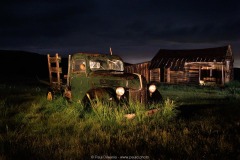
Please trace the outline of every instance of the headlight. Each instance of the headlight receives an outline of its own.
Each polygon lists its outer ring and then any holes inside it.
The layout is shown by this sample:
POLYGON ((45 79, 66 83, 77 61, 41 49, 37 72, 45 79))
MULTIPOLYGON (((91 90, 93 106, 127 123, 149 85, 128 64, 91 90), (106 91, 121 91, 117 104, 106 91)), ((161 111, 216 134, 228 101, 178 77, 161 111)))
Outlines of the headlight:
POLYGON ((118 96, 122 96, 125 92, 124 88, 123 87, 119 87, 116 89, 116 93, 118 96))
POLYGON ((150 93, 152 93, 156 91, 156 85, 153 85, 153 84, 148 87, 150 88, 148 88, 150 93))

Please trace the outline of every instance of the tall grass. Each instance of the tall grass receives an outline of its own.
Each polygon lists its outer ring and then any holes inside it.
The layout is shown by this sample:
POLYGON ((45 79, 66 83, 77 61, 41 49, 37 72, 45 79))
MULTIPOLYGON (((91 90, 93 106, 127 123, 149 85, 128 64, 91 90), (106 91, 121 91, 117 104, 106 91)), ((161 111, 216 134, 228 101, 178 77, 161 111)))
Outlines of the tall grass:
MULTIPOLYGON (((209 108, 204 110, 200 110, 196 113, 192 114, 187 118, 181 115, 178 108, 181 101, 176 102, 174 98, 163 92, 164 103, 153 107, 159 111, 152 115, 146 114, 147 109, 139 103, 131 102, 128 108, 114 107, 99 103, 90 111, 86 111, 82 104, 74 102, 70 103, 61 97, 57 98, 53 101, 47 101, 44 93, 40 93, 27 90, 30 95, 23 103, 17 103, 25 96, 19 96, 19 100, 11 101, 13 99, 7 97, 0 101, 0 158, 7 159, 19 159, 19 157, 26 159, 91 159, 91 156, 100 158, 106 156, 142 156, 147 159, 223 159, 234 159, 238 158, 240 152, 236 148, 240 145, 240 140, 238 136, 233 136, 239 134, 238 130, 240 121, 239 116, 239 108, 234 104, 230 104, 226 107, 218 107, 219 103, 215 104, 213 108, 209 108), (133 119, 127 119, 124 115, 133 113, 136 115, 133 119)), ((203 89, 199 88, 199 98, 206 97, 210 94, 215 96, 216 100, 221 100, 225 97, 222 91, 203 89)), ((188 97, 181 95, 191 91, 189 88, 188 91, 183 91, 179 94, 180 100, 195 99, 195 95, 187 93, 188 97)), ((173 93, 177 89, 172 89, 173 93)), ((187 104, 187 102, 183 101, 181 102, 187 104)), ((213 102, 211 99, 211 106, 213 102)))
POLYGON ((174 101, 177 105, 194 105, 196 104, 203 105, 211 103, 212 104, 218 103, 220 104, 224 103, 228 103, 228 101, 233 101, 233 102, 239 99, 240 92, 239 91, 239 82, 230 82, 232 83, 228 83, 224 86, 218 87, 220 86, 198 86, 178 85, 160 85, 159 88, 160 92, 162 93, 164 97, 167 97, 174 101))
MULTIPOLYGON (((42 158, 60 158, 67 159, 73 157, 82 157, 89 158, 90 155, 107 155, 116 154, 120 155, 130 153, 139 155, 143 154, 141 150, 145 146, 137 147, 143 143, 147 143, 146 137, 149 133, 149 123, 155 119, 161 123, 168 120, 171 115, 171 110, 169 110, 172 106, 167 103, 160 107, 164 109, 158 113, 159 115, 150 117, 146 113, 146 109, 141 103, 130 103, 129 108, 111 107, 100 103, 90 112, 86 112, 83 105, 78 103, 69 103, 61 97, 51 102, 47 101, 43 98, 33 102, 14 116, 14 122, 16 122, 20 125, 7 129, 3 126, 0 127, 5 129, 4 135, 6 138, 3 143, 10 143, 9 145, 17 148, 8 148, 13 158, 20 156, 25 157, 32 156, 42 158), (130 120, 126 119, 125 114, 130 112, 136 114, 135 118, 130 120), (166 119, 160 115, 166 115, 166 119), (26 150, 28 152, 22 152, 22 150, 26 150), (139 137, 142 140, 138 142, 139 137)), ((5 110, 6 106, 2 106, 1 111, 5 110)), ((3 119, 6 120, 9 115, 5 115, 3 119)), ((9 113, 12 111, 7 111, 5 112, 9 113)))

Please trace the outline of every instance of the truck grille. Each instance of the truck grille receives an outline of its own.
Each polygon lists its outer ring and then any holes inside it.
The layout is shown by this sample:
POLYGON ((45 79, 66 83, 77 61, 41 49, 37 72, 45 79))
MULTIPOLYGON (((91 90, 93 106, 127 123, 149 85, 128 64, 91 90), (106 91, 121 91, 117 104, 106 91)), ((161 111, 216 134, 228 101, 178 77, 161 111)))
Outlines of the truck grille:
POLYGON ((134 102, 139 102, 143 104, 146 104, 147 95, 146 93, 146 89, 138 90, 129 89, 129 100, 133 101, 134 102))

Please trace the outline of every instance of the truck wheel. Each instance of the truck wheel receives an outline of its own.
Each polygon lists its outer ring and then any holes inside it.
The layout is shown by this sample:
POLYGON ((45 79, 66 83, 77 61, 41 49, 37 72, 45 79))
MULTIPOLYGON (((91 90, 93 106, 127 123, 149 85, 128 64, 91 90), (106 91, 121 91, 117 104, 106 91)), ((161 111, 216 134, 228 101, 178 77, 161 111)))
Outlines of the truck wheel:
POLYGON ((84 104, 85 109, 89 111, 93 108, 97 106, 97 103, 98 101, 96 97, 90 97, 89 93, 87 93, 84 97, 82 101, 83 106, 84 104))

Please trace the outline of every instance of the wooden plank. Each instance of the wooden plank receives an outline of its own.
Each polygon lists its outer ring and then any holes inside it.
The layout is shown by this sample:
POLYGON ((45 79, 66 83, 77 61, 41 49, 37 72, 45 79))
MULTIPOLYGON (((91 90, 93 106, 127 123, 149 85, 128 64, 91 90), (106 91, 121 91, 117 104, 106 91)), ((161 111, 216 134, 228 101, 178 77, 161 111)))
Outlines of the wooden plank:
POLYGON ((184 72, 180 70, 181 71, 170 71, 170 83, 178 84, 181 83, 187 83, 187 79, 184 72))
POLYGON ((60 59, 58 55, 59 54, 56 54, 56 58, 57 62, 56 61, 57 75, 57 80, 59 87, 61 83, 60 80, 60 72, 59 61, 58 60, 60 59))
POLYGON ((59 62, 60 64, 61 60, 61 57, 59 56, 57 57, 49 57, 49 62, 51 63, 55 63, 59 62))
MULTIPOLYGON (((149 109, 151 110, 147 110, 145 113, 146 116, 151 116, 160 111, 160 109, 149 109)), ((133 119, 137 116, 136 115, 135 113, 131 113, 129 114, 125 114, 124 117, 129 120, 133 119)))
POLYGON ((70 69, 71 65, 70 67, 71 63, 71 55, 69 55, 68 58, 68 67, 67 80, 67 86, 70 86, 70 69))
POLYGON ((51 73, 62 73, 62 68, 61 67, 57 68, 59 67, 51 67, 50 70, 51 73))
POLYGON ((47 54, 48 65, 49 73, 49 77, 50 85, 52 83, 52 79, 51 68, 50 58, 50 54, 47 54))
POLYGON ((169 83, 171 82, 170 69, 171 68, 166 68, 166 82, 169 83))
POLYGON ((59 63, 61 62, 61 57, 57 55, 59 54, 57 53, 56 52, 55 57, 51 57, 49 53, 47 56, 48 60, 49 76, 50 84, 53 85, 57 84, 60 89, 60 86, 62 82, 61 78, 60 80, 60 74, 62 73, 62 69, 63 68, 59 67, 59 63), (52 73, 56 73, 57 75, 57 77, 53 77, 52 73), (52 64, 54 64, 54 62, 56 67, 53 67, 52 64))
POLYGON ((150 70, 150 81, 153 82, 160 82, 160 68, 158 68, 150 70))

